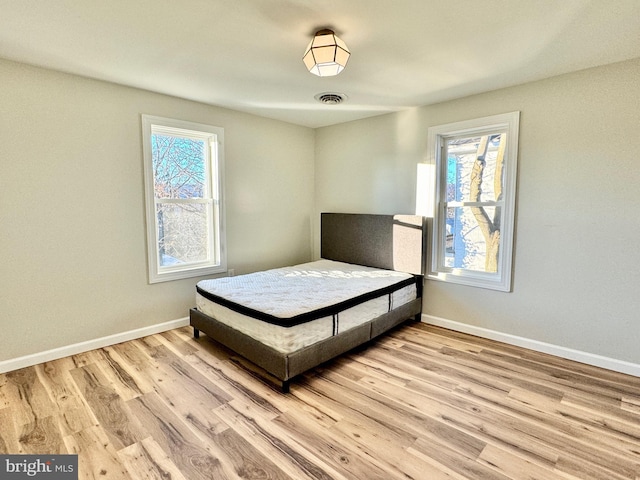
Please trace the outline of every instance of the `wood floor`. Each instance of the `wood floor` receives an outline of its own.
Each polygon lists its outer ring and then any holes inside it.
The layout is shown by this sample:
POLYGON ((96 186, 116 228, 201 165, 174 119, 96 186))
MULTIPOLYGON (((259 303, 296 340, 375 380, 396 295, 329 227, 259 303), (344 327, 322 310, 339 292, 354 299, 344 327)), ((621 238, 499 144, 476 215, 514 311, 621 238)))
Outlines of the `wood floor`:
POLYGON ((194 340, 188 327, 0 375, 0 453, 78 453, 81 479, 307 479, 391 480, 486 479, 640 479, 640 379, 418 323, 411 323, 387 334, 377 341, 312 371, 292 383, 288 396, 262 381, 227 350, 205 337, 194 340))

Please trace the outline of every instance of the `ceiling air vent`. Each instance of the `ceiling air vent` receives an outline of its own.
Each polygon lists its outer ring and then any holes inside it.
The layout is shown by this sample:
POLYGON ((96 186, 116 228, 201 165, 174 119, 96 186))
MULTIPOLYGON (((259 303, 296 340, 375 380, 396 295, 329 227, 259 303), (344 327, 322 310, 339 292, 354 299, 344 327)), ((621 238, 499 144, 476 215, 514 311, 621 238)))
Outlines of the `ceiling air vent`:
POLYGON ((326 92, 315 95, 315 99, 321 103, 331 105, 336 105, 344 102, 347 98, 346 94, 331 92, 326 92))

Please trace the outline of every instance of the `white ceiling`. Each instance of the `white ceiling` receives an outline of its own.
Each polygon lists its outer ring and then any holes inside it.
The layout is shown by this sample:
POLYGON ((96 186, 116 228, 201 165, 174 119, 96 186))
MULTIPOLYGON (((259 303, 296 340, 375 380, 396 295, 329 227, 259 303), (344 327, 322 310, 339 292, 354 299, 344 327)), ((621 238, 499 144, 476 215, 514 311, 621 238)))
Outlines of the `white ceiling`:
POLYGON ((0 57, 185 98, 312 127, 323 126, 447 100, 600 65, 640 57, 640 0, 141 0, 0 0, 0 57), (305 71, 301 58, 314 31, 326 27, 333 28, 353 52, 346 69, 338 77, 318 78, 305 71), (315 102, 314 95, 324 92, 339 92, 348 95, 348 101, 335 107, 315 102))

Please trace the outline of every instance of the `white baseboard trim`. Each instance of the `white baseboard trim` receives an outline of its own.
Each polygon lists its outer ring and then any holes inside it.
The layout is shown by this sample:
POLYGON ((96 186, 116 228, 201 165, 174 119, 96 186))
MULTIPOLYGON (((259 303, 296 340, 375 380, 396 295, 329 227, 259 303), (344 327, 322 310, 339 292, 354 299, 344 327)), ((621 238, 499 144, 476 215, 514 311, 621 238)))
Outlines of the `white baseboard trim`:
POLYGON ((8 360, 0 361, 0 373, 3 373, 27 367, 69 356, 131 340, 189 325, 189 317, 153 325, 100 338, 53 349, 8 360))
POLYGON ((640 364, 638 364, 564 347, 479 327, 429 315, 421 314, 421 322, 472 335, 505 343, 560 357, 630 375, 640 377, 640 364))

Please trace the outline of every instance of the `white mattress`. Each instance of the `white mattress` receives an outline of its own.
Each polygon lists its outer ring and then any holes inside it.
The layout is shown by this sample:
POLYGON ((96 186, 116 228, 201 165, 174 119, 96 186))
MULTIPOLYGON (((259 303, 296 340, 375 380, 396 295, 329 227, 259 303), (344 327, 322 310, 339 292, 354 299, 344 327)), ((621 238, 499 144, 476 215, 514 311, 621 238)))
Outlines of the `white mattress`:
POLYGON ((415 299, 417 295, 415 283, 395 288, 398 283, 405 283, 414 276, 405 273, 342 263, 323 259, 305 264, 232 277, 200 281, 197 286, 196 304, 199 311, 270 346, 283 353, 289 353, 355 327, 415 299), (360 303, 350 301, 355 298, 362 298, 370 292, 383 290, 382 294, 360 303), (327 312, 324 316, 308 321, 307 317, 315 317, 314 312, 327 312), (226 302, 228 306, 220 304, 216 299, 226 302))

